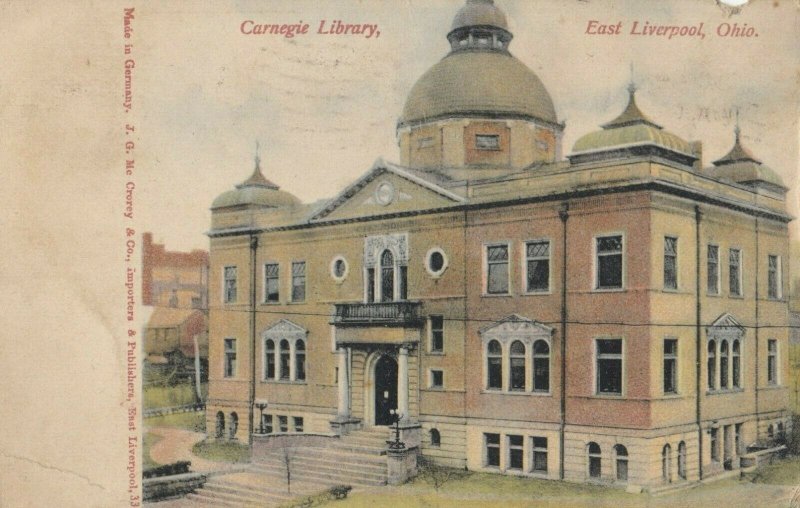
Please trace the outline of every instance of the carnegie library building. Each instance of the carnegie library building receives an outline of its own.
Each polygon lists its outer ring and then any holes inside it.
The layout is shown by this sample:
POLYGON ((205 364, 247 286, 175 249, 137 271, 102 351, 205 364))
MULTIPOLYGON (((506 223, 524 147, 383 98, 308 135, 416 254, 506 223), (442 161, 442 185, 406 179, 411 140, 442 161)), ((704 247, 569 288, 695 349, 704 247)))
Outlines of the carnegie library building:
POLYGON ((788 222, 783 181, 731 131, 728 153, 703 154, 701 141, 688 141, 664 127, 671 119, 652 118, 636 104, 636 88, 631 84, 615 118, 597 118, 598 128, 563 148, 564 125, 543 81, 511 53, 512 39, 504 12, 490 0, 467 0, 445 33, 452 48, 412 86, 397 124, 398 162, 379 159, 361 177, 325 202, 307 205, 269 179, 269 163, 256 160, 253 175, 213 200, 210 235, 210 316, 208 429, 218 437, 252 444, 255 461, 275 437, 293 435, 295 447, 333 442, 356 454, 372 446, 384 450, 397 427, 409 455, 401 460, 411 472, 418 455, 443 465, 483 472, 655 488, 672 483, 693 482, 753 464, 761 453, 778 448, 788 431, 788 222))

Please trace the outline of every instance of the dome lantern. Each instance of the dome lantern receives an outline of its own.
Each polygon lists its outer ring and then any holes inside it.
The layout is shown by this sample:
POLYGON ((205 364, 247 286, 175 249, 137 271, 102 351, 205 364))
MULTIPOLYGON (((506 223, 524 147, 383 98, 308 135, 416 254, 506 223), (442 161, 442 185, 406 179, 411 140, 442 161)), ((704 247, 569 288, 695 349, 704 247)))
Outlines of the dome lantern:
POLYGON ((506 52, 513 35, 509 32, 505 15, 499 8, 495 6, 493 0, 467 0, 466 4, 459 10, 454 19, 450 31, 447 35, 452 51, 473 50, 496 51, 506 52))

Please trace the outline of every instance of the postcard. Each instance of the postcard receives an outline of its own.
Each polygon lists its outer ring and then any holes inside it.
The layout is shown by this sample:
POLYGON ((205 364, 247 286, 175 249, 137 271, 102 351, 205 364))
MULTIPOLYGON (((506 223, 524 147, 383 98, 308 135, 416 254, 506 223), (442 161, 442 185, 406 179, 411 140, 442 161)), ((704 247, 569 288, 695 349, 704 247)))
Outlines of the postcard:
POLYGON ((0 102, 5 238, 2 268, 5 335, 1 375, 0 506, 120 507, 125 506, 709 506, 798 506, 798 351, 800 344, 798 145, 800 3, 775 0, 439 0, 428 2, 242 0, 223 2, 0 2, 0 102))

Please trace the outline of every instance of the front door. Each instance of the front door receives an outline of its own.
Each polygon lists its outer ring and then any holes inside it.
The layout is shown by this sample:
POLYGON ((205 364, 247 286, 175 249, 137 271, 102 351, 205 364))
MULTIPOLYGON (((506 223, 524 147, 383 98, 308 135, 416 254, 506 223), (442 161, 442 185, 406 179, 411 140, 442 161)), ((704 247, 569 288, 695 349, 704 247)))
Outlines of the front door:
POLYGON ((393 423, 393 419, 390 410, 397 408, 397 391, 398 369, 397 362, 390 356, 384 355, 378 361, 375 368, 375 392, 374 396, 375 400, 375 425, 389 425, 393 423))

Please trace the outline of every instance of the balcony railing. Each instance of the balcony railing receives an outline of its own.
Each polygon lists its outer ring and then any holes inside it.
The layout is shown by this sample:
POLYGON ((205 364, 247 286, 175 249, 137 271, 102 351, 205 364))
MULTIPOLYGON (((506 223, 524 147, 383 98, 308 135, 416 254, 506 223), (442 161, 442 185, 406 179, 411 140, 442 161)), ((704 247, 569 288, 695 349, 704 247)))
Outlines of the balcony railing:
POLYGON ((423 322, 420 314, 421 302, 416 302, 404 301, 400 302, 360 303, 336 304, 333 324, 369 325, 419 326, 423 322))

